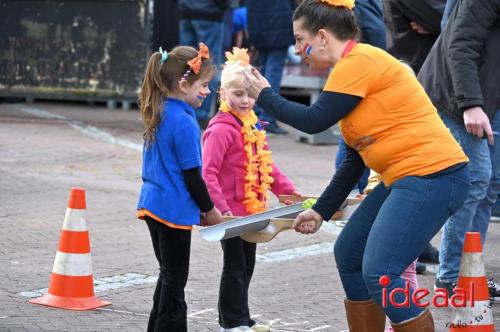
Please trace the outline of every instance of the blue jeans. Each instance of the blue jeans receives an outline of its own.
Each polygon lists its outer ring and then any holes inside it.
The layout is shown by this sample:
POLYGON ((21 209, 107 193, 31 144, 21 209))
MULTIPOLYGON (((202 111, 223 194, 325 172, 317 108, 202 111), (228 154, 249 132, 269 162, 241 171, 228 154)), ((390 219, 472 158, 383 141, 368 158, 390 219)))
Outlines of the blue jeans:
MULTIPOLYGON (((223 62, 223 57, 222 53, 223 49, 223 44, 224 26, 222 22, 203 20, 180 20, 180 44, 182 45, 191 46, 198 50, 198 44, 201 42, 205 43, 209 49, 213 64, 217 66, 221 65, 223 62)), ((215 99, 217 89, 220 82, 220 74, 217 73, 208 85, 211 92, 204 101, 202 105, 196 112, 198 119, 208 119, 212 105, 215 99)))
MULTIPOLYGON (((278 93, 280 92, 280 86, 282 78, 284 66, 287 55, 288 47, 282 49, 268 50, 259 50, 259 69, 261 73, 268 81, 274 91, 278 93)), ((275 123, 276 119, 272 115, 268 113, 263 109, 256 106, 255 110, 261 120, 271 123, 275 123)))
MULTIPOLYGON (((480 232, 482 244, 484 244, 491 215, 497 196, 500 191, 500 136, 495 136, 495 145, 490 147, 486 139, 482 139, 467 133, 464 124, 440 112, 441 117, 470 160, 469 165, 471 186, 469 190, 463 207, 450 217, 443 230, 440 253, 440 266, 436 277, 443 282, 457 282, 465 233, 469 231, 480 232)), ((500 131, 500 111, 497 111, 494 119, 491 124, 494 131, 500 131)))
MULTIPOLYGON (((340 136, 338 142, 338 150, 336 155, 335 164, 336 169, 338 170, 341 164, 345 157, 346 151, 346 144, 342 136, 340 136)), ((367 185, 370 172, 370 168, 366 168, 365 171, 353 189, 358 189, 359 193, 363 193, 363 191, 367 185)))
MULTIPOLYGON (((384 275, 389 277, 391 282, 387 289, 388 295, 396 287, 405 288, 405 280, 400 277, 403 272, 420 254, 428 243, 440 229, 450 215, 462 206, 469 186, 469 173, 466 166, 453 171, 447 170, 441 173, 423 177, 413 176, 404 177, 387 188, 381 183, 364 199, 360 206, 353 214, 340 234, 334 246, 334 252, 338 270, 347 299, 353 301, 364 301, 373 299, 382 306, 382 289, 378 279, 384 275)), ((387 306, 383 310, 394 324, 416 317, 424 310, 410 301, 410 307, 396 308, 388 301, 387 306)), ((398 293, 395 300, 399 303, 404 301, 403 295, 398 293)))

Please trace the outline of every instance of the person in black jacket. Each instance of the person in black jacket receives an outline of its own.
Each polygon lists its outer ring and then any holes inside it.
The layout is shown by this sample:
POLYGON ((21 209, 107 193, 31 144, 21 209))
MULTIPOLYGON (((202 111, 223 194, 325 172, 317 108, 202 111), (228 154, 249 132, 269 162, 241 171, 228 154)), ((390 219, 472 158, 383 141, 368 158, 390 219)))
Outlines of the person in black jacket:
MULTIPOLYGON (((288 47, 294 43, 292 24, 292 16, 295 5, 293 0, 252 0, 247 2, 249 43, 258 51, 258 63, 262 73, 269 81, 273 90, 279 93, 284 66, 287 55, 288 47)), ((266 132, 277 134, 286 134, 287 132, 282 128, 278 126, 274 117, 263 109, 257 108, 256 110, 260 119, 269 123, 265 128, 266 132)))
POLYGON ((418 76, 444 122, 461 145, 470 160, 471 185, 464 206, 452 215, 445 225, 441 244, 439 272, 436 277, 436 286, 451 290, 457 281, 465 232, 470 231, 480 232, 482 242, 484 243, 493 206, 500 190, 500 120, 500 0, 458 0, 440 36, 431 50, 418 76))
POLYGON ((388 34, 393 44, 389 49, 389 53, 399 59, 409 63, 413 70, 418 73, 432 46, 439 35, 441 30, 440 25, 445 6, 446 0, 426 0, 422 1, 406 0, 382 0, 384 12, 384 17, 388 30, 388 34))
MULTIPOLYGON (((223 62, 223 49, 224 27, 223 18, 226 11, 230 6, 231 0, 177 0, 180 17, 180 44, 197 48, 199 43, 202 42, 209 48, 212 61, 215 66, 220 66, 223 62)), ((210 83, 210 89, 213 93, 209 94, 205 100, 201 108, 198 109, 196 113, 198 121, 202 124, 207 122, 214 99, 216 91, 220 78, 217 74, 210 83)))

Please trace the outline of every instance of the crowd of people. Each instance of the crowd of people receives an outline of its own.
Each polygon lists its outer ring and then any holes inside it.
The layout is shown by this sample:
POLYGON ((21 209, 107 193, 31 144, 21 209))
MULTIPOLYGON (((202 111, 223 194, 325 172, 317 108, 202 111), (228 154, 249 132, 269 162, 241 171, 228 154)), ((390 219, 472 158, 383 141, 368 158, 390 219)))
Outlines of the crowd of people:
MULTIPOLYGON (((270 193, 300 195, 298 189, 273 163, 265 133, 286 134, 277 121, 311 134, 319 133, 338 123, 342 135, 336 160, 336 172, 316 203, 296 217, 294 229, 303 234, 314 234, 334 213, 354 188, 364 192, 371 169, 381 179, 352 215, 335 242, 334 257, 345 294, 345 308, 349 330, 355 332, 384 331, 387 316, 394 331, 435 331, 431 312, 412 303, 407 308, 382 303, 381 275, 389 278, 388 291, 403 286, 409 279, 412 291, 418 287, 415 275, 417 259, 440 264, 434 287, 452 296, 457 281, 465 232, 478 231, 483 244, 500 189, 500 14, 500 0, 302 0, 248 0, 245 7, 232 8, 229 0, 178 0, 180 19, 180 45, 171 50, 153 53, 147 67, 140 97, 140 106, 145 128, 142 177, 143 181, 138 204, 138 218, 146 221, 160 269, 147 331, 187 331, 186 306, 184 292, 189 270, 191 231, 193 225, 209 226, 223 222, 223 216, 243 216, 265 211, 270 193), (313 105, 303 105, 280 96, 279 87, 290 44, 294 44, 294 51, 311 70, 330 70, 323 90, 313 105), (240 46, 248 45, 252 52, 236 47, 223 58, 225 20, 233 17, 235 41, 240 46), (439 253, 429 242, 442 228, 443 232, 439 253), (201 136, 200 117, 208 122, 206 131, 201 136), (218 91, 217 114, 209 120, 218 91)), ((248 306, 248 291, 255 263, 256 246, 239 238, 222 241, 223 263, 218 306, 221 331, 269 331, 271 327, 252 321, 248 306)), ((492 299, 500 301, 500 288, 492 279, 489 284, 492 299)))

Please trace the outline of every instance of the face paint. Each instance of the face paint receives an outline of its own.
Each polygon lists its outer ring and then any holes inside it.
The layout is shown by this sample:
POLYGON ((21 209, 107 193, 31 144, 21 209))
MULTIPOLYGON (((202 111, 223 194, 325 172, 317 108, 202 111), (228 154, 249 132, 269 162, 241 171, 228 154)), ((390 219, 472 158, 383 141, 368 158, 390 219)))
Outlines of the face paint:
POLYGON ((198 100, 202 100, 206 98, 207 94, 206 93, 201 91, 200 93, 199 91, 196 97, 198 100))
POLYGON ((308 57, 312 50, 312 46, 308 45, 310 44, 305 44, 304 49, 303 47, 303 52, 306 58, 307 57, 308 57))

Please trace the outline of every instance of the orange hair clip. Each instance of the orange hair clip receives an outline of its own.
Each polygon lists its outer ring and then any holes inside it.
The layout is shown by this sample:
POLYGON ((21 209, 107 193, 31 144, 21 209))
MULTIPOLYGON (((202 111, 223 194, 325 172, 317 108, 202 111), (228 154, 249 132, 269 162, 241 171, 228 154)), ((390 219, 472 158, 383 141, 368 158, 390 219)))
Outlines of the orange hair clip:
POLYGON ((225 52, 225 54, 227 61, 226 63, 236 63, 243 66, 246 66, 250 64, 250 58, 248 54, 248 49, 244 48, 233 47, 233 49, 232 53, 230 52, 225 52))
POLYGON ((319 0, 322 2, 327 4, 331 6, 338 7, 344 7, 351 10, 354 8, 355 4, 355 0, 319 0))
POLYGON ((202 63, 202 59, 209 59, 209 50, 207 46, 203 43, 199 43, 199 48, 198 55, 194 58, 188 61, 187 63, 188 65, 194 73, 198 75, 200 71, 202 63))

